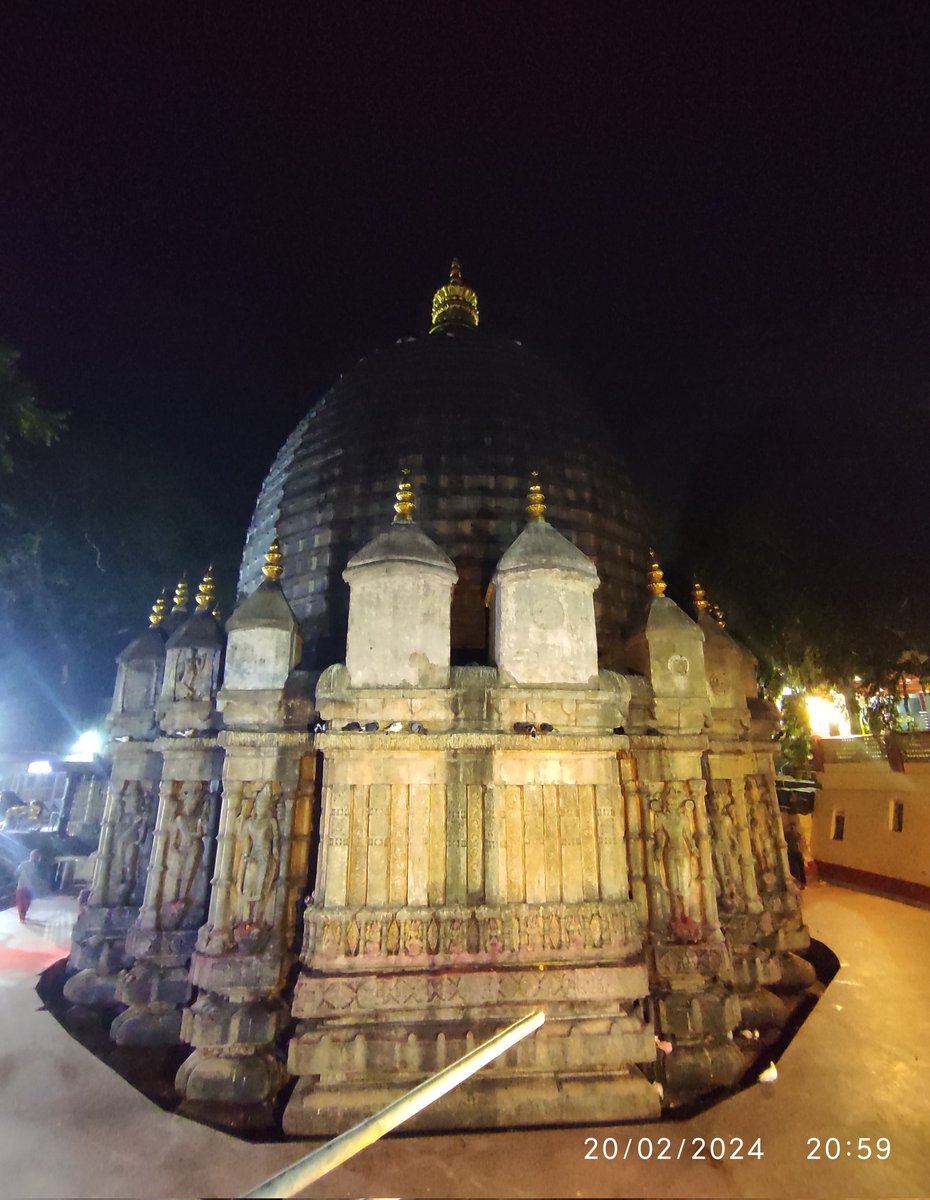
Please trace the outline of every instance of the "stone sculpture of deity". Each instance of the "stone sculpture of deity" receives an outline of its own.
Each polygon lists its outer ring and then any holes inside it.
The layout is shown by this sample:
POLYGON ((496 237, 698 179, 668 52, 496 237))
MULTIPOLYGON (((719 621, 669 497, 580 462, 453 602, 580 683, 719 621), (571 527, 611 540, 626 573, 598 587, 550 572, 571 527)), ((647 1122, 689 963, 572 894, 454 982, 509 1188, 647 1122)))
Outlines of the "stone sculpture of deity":
POLYGON ((206 698, 211 694, 212 678, 209 668, 211 656, 209 650, 193 647, 183 652, 178 663, 174 695, 176 700, 197 700, 206 698))
POLYGON ((113 895, 116 903, 125 904, 130 902, 135 889, 141 848, 147 833, 147 795, 139 781, 127 781, 121 789, 119 815, 116 822, 112 860, 113 895))
POLYGON ((775 844, 768 811, 756 780, 753 776, 747 776, 745 786, 751 838, 754 856, 763 890, 771 890, 776 881, 775 844))
POLYGON ((736 806, 728 782, 713 782, 709 799, 713 832, 713 854, 718 896, 722 910, 733 910, 742 894, 736 806))
POLYGON ((273 892, 280 865, 280 834, 276 809, 276 798, 270 784, 264 784, 257 792, 239 834, 240 856, 236 879, 236 885, 241 903, 241 919, 255 925, 263 915, 266 902, 273 892))
POLYGON ((689 915, 689 900, 694 874, 694 863, 699 854, 691 830, 690 815, 694 807, 693 801, 685 798, 684 789, 670 787, 664 801, 653 800, 650 805, 654 818, 654 837, 657 862, 664 865, 672 919, 689 915))
POLYGON ((165 881, 162 896, 163 903, 186 906, 190 899, 195 879, 204 856, 206 829, 204 810, 207 791, 205 783, 201 781, 185 781, 180 784, 176 813, 170 824, 167 838, 165 881))

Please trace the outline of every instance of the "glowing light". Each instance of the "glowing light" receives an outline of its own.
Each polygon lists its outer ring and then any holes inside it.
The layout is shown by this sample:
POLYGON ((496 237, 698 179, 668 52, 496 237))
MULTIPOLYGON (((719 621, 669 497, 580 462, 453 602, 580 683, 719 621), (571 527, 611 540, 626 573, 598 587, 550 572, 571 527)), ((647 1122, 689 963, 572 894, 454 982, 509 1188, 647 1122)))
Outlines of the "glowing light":
POLYGON ((82 734, 72 748, 66 761, 90 762, 102 751, 102 738, 96 730, 89 730, 82 734))
POLYGON ((845 701, 842 695, 836 692, 831 692, 827 695, 805 695, 805 702, 810 726, 813 734, 820 737, 849 737, 851 733, 851 724, 845 701))
POLYGON ((29 763, 27 767, 27 773, 33 775, 44 775, 51 774, 53 770, 51 763, 46 760, 37 760, 29 763))

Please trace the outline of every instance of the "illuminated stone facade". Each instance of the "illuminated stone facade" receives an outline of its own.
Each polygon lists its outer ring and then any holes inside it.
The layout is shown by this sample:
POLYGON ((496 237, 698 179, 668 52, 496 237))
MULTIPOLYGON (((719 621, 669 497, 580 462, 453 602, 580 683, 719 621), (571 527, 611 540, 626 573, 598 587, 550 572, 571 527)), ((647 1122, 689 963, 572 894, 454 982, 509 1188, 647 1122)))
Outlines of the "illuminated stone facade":
POLYGON ((114 772, 91 899, 77 929, 68 998, 87 1005, 125 1004, 111 1031, 120 1043, 184 1040, 193 1048, 176 1081, 187 1110, 211 1118, 268 1120, 280 1088, 296 1076, 283 1125, 293 1135, 333 1134, 367 1115, 523 1014, 541 1007, 548 1018, 540 1031, 415 1120, 424 1129, 652 1118, 662 1104, 736 1083, 746 1065, 733 1030, 777 1026, 814 973, 798 954, 807 944, 775 802, 772 750, 777 713, 757 696, 753 660, 700 606, 695 622, 670 599, 622 488, 606 487, 589 429, 553 403, 554 384, 525 411, 500 405, 501 388, 449 409, 436 367, 456 397, 466 396, 477 362, 511 365, 525 352, 476 332, 477 307, 459 276, 441 297, 433 338, 399 347, 374 373, 358 368, 323 401, 288 442, 261 494, 242 566, 243 599, 221 634, 205 579, 192 617, 179 605, 121 662, 112 721, 114 772), (384 461, 410 466, 389 522, 384 461), (516 516, 527 456, 542 471, 516 516), (524 418, 547 405, 562 424, 554 430, 524 418), (274 542, 258 575, 258 548, 274 542), (436 390, 415 399, 428 376, 436 390))

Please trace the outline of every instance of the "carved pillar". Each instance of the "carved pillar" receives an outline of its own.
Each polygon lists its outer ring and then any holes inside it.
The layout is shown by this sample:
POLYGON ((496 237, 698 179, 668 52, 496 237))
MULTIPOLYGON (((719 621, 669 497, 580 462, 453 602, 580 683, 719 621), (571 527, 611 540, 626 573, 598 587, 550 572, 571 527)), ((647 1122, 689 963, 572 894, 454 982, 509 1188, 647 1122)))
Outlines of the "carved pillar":
POLYGON ((112 769, 88 906, 80 912, 74 929, 69 966, 79 972, 65 983, 65 998, 73 1003, 104 1007, 116 1003, 117 974, 131 961, 126 952, 126 935, 138 912, 142 900, 151 849, 162 757, 149 742, 128 741, 112 743, 112 769))
POLYGON ((645 928, 648 921, 650 908, 647 894, 645 852, 642 829, 640 786, 636 774, 635 758, 627 754, 620 754, 620 773, 625 805, 625 840, 628 864, 631 896, 636 905, 645 928))
POLYGON ((110 738, 108 751, 112 766, 89 902, 79 915, 74 929, 69 967, 78 972, 65 983, 64 996, 71 1003, 105 1007, 115 1004, 117 973, 127 965, 126 936, 142 900, 154 826, 161 758, 152 740, 156 737, 155 702, 162 681, 165 658, 165 617, 168 602, 163 595, 153 608, 149 628, 120 654, 111 710, 106 721, 110 738))
POLYGON ((275 1051, 276 1038, 290 1017, 281 995, 298 951, 296 927, 307 885, 315 761, 310 739, 305 733, 226 731, 219 738, 226 750, 223 806, 215 878, 207 924, 200 931, 191 967, 191 980, 199 989, 198 999, 183 1013, 182 1038, 196 1048, 178 1072, 176 1086, 185 1099, 185 1111, 196 1112, 199 1105, 225 1104, 248 1109, 250 1125, 271 1118, 271 1102, 288 1075, 275 1051))
POLYGON ((117 987, 117 999, 129 1007, 114 1020, 110 1034, 118 1044, 177 1042, 180 1035, 181 1007, 190 1000, 189 964, 197 932, 206 915, 214 853, 223 755, 213 738, 163 739, 158 743, 164 762, 154 846, 143 905, 127 937, 127 950, 135 960, 131 968, 121 973, 117 987))
MULTIPOLYGON (((732 972, 729 954, 721 932, 714 879, 713 852, 705 783, 700 773, 705 737, 670 735, 630 737, 633 763, 625 774, 637 773, 642 804, 641 852, 645 862, 648 887, 648 942, 651 966, 650 993, 654 1003, 657 1032, 673 1044, 672 1053, 659 1059, 658 1071, 670 1095, 684 1097, 733 1083, 743 1068, 742 1058, 729 1039, 740 1013, 724 984, 732 972)), ((640 852, 628 832, 634 862, 640 852)))

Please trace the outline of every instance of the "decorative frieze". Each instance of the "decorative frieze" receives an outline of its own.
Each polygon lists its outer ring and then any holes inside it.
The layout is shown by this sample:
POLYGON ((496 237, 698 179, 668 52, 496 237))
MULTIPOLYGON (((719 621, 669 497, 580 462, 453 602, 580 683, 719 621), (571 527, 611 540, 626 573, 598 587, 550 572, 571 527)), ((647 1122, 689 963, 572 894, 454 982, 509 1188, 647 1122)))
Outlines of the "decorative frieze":
POLYGON ((556 961, 565 959, 622 961, 638 953, 641 926, 634 905, 628 901, 561 904, 383 909, 307 908, 302 960, 314 969, 329 971, 371 971, 387 965, 451 967, 467 962, 556 961))

